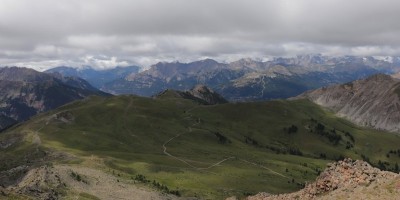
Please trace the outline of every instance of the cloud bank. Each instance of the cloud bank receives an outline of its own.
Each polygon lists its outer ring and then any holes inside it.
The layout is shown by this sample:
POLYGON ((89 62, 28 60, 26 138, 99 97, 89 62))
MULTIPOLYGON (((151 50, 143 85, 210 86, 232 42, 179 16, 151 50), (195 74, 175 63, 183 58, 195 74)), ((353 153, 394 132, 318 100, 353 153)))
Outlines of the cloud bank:
POLYGON ((398 20, 400 16, 400 1, 394 0, 281 0, 277 1, 266 0, 128 0, 3 0, 0 3, 0 66, 14 65, 31 67, 41 69, 62 65, 78 67, 88 65, 100 68, 108 68, 117 66, 140 65, 145 66, 160 61, 188 61, 206 58, 213 58, 220 61, 230 61, 245 57, 260 58, 275 56, 291 56, 301 54, 321 53, 325 55, 390 56, 400 56, 400 24, 398 20))

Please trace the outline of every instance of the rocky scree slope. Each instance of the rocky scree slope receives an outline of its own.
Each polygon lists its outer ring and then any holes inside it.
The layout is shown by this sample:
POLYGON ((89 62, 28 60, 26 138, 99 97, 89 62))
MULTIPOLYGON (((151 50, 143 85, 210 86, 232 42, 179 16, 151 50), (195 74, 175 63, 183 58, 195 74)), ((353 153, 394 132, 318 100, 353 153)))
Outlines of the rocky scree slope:
POLYGON ((247 197, 247 200, 278 200, 301 199, 397 199, 400 195, 400 175, 392 172, 382 171, 369 165, 366 161, 354 160, 348 158, 342 161, 328 164, 328 166, 313 183, 307 184, 303 190, 289 194, 271 195, 267 193, 260 193, 254 196, 247 197))
POLYGON ((344 84, 325 87, 319 89, 306 92, 294 98, 295 99, 307 98, 317 104, 330 109, 339 115, 346 118, 359 125, 394 132, 400 132, 400 80, 391 77, 391 76, 383 74, 377 74, 364 79, 358 80, 344 84))

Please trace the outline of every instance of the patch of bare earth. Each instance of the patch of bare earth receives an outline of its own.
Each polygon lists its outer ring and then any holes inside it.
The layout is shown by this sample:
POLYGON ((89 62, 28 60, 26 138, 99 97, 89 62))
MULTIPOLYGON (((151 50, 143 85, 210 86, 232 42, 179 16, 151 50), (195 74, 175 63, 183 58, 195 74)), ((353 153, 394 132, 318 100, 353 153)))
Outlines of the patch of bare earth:
POLYGON ((303 189, 297 192, 287 194, 273 195, 266 193, 260 193, 254 196, 247 197, 247 200, 278 200, 301 199, 381 199, 386 199, 391 200, 396 199, 400 199, 400 175, 395 173, 380 170, 363 161, 346 159, 344 161, 328 164, 328 168, 317 178, 315 182, 309 184, 303 189))
POLYGON ((55 170, 59 173, 66 184, 72 191, 76 193, 75 195, 79 195, 79 193, 87 193, 97 197, 101 199, 118 199, 135 200, 133 199, 142 200, 149 199, 153 200, 172 199, 177 199, 177 197, 170 195, 160 193, 156 191, 134 185, 133 181, 121 179, 112 175, 111 175, 99 170, 85 167, 75 166, 59 165, 55 166, 55 170), (81 181, 78 181, 76 177, 72 176, 72 172, 80 176, 81 181))
POLYGON ((144 187, 139 184, 135 184, 133 180, 128 180, 108 174, 100 170, 76 165, 57 165, 53 166, 44 166, 30 170, 17 185, 9 187, 2 191, 4 196, 11 195, 17 195, 36 198, 34 199, 79 199, 83 196, 89 196, 100 199, 109 200, 113 200, 117 199, 122 200, 167 200, 180 199, 177 197, 172 195, 166 194, 144 187))

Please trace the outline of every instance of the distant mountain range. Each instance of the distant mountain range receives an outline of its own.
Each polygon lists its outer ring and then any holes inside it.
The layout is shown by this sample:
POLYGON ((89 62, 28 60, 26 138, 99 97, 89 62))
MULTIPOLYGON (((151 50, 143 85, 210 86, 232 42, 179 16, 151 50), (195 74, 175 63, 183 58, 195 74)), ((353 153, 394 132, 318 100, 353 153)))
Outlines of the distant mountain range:
POLYGON ((396 132, 400 132, 400 80, 384 74, 377 74, 367 78, 343 84, 326 87, 307 92, 293 99, 306 98, 322 106, 330 109, 335 112, 340 116, 344 117, 359 125, 396 132))
MULTIPOLYGON (((220 63, 213 60, 209 59, 187 63, 173 62, 171 63, 161 62, 151 66, 148 70, 138 73, 137 70, 129 73, 128 70, 118 76, 111 75, 124 68, 114 71, 107 71, 101 72, 113 78, 105 79, 100 83, 96 83, 98 75, 94 75, 88 78, 85 71, 79 71, 76 75, 107 92, 115 94, 134 94, 142 96, 152 96, 167 89, 182 90, 188 90, 199 84, 206 85, 226 98, 231 101, 255 101, 293 97, 311 89, 315 89, 320 87, 352 81, 357 79, 364 78, 377 73, 394 73, 400 71, 400 58, 396 57, 359 57, 353 56, 333 57, 318 55, 308 55, 289 58, 278 57, 270 61, 263 62, 250 59, 243 59, 229 63, 220 63)), ((65 75, 74 75, 66 72, 73 68, 62 67, 50 70, 47 72, 58 72, 65 75)))
POLYGON ((71 68, 73 67, 59 66, 61 67, 52 68, 44 72, 49 73, 58 73, 64 76, 73 77, 79 77, 87 81, 92 85, 98 88, 102 88, 106 83, 120 79, 122 79, 129 75, 134 74, 139 72, 140 67, 136 66, 118 67, 111 69, 101 70, 97 70, 90 67, 86 67, 81 69, 71 68))
POLYGON ((15 67, 7 67, 3 68, 0 68, 0 130, 18 122, 26 120, 32 116, 42 112, 50 110, 75 100, 83 98, 90 95, 95 95, 108 96, 109 94, 100 91, 92 86, 84 80, 76 77, 66 77, 59 75, 53 75, 36 71, 31 69, 15 67))

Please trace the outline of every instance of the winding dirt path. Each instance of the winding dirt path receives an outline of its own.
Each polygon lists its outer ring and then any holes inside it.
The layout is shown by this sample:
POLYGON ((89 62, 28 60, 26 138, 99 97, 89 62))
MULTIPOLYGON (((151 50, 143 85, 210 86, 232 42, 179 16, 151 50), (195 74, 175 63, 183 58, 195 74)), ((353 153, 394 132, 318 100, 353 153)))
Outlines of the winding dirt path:
MULTIPOLYGON (((179 134, 171 138, 163 144, 164 154, 166 154, 166 155, 182 162, 186 164, 194 169, 199 170, 205 170, 210 169, 219 165, 228 160, 235 158, 235 157, 232 156, 221 160, 207 167, 197 167, 191 164, 184 159, 182 158, 177 157, 167 152, 167 148, 166 145, 174 139, 182 135, 184 133, 180 134, 179 134)), ((200 162, 198 161, 193 161, 196 162, 200 162)))
MULTIPOLYGON (((215 163, 207 167, 197 167, 191 164, 186 160, 173 155, 167 151, 167 149, 166 145, 172 141, 173 140, 186 133, 180 133, 166 141, 162 146, 163 148, 163 153, 168 156, 175 159, 180 161, 186 164, 194 169, 199 170, 205 170, 210 169, 213 167, 215 167, 228 160, 236 158, 237 157, 232 156, 221 160, 221 161, 215 163)), ((264 166, 259 164, 242 159, 239 159, 239 160, 248 164, 250 164, 260 168, 265 169, 276 175, 289 179, 290 178, 282 174, 264 166)), ((200 124, 200 120, 199 119, 196 123, 189 127, 189 132, 192 132, 192 127, 197 125, 200 124)), ((189 110, 190 111, 196 108, 197 107, 194 107, 190 109, 185 112, 189 114, 189 110)), ((191 119, 192 117, 191 113, 189 116, 184 118, 185 119, 191 119)))
MULTIPOLYGON (((197 167, 191 164, 186 160, 173 155, 167 151, 167 149, 166 145, 172 141, 173 140, 186 133, 180 133, 166 141, 162 146, 163 148, 163 153, 168 156, 184 163, 192 168, 196 170, 205 170, 210 169, 213 167, 215 167, 228 160, 235 158, 235 157, 232 156, 221 160, 207 167, 197 167)), ((192 115, 190 113, 188 113, 198 107, 195 106, 185 111, 190 115, 182 119, 192 119, 192 115)), ((189 133, 192 132, 192 127, 196 126, 196 125, 200 124, 200 119, 198 119, 194 124, 188 127, 189 131, 188 131, 189 133)), ((196 161, 194 162, 198 162, 200 161, 196 161)))
POLYGON ((210 167, 200 168, 196 168, 199 169, 204 170, 209 169, 218 165, 228 160, 236 158, 233 156, 230 157, 226 158, 214 164, 209 166, 210 167))
POLYGON ((262 165, 260 165, 256 163, 248 161, 243 159, 239 159, 240 161, 256 166, 267 170, 271 172, 272 173, 285 178, 290 179, 290 178, 280 173, 273 170, 262 165))
POLYGON ((133 103, 133 99, 131 97, 130 100, 126 108, 125 109, 123 118, 124 120, 124 127, 127 132, 131 135, 134 135, 130 129, 126 127, 129 127, 127 126, 128 122, 127 117, 128 112, 133 103))
POLYGON ((195 169, 197 169, 197 167, 191 164, 185 160, 181 158, 174 156, 171 154, 167 152, 167 148, 166 145, 174 139, 180 136, 185 133, 181 133, 171 138, 162 145, 163 149, 163 153, 168 156, 180 161, 191 167, 195 169))

